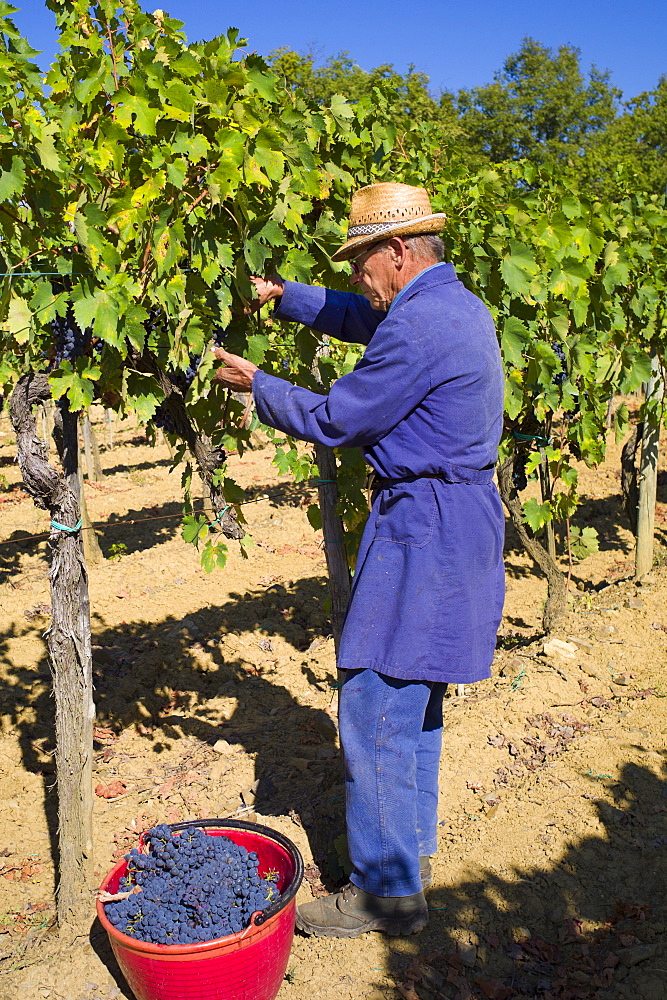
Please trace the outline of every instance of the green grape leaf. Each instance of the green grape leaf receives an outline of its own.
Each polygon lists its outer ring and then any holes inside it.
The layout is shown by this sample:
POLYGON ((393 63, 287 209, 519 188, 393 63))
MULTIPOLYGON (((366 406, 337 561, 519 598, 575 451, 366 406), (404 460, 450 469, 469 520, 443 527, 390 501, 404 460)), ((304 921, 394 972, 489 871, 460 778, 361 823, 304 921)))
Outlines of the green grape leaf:
POLYGON ((264 334, 254 334, 248 336, 247 340, 248 346, 246 356, 252 363, 259 366, 263 363, 267 351, 269 350, 270 344, 269 338, 264 334))
POLYGON ((5 203, 9 202, 22 191, 25 180, 25 167, 23 161, 17 156, 13 156, 11 162, 11 168, 0 171, 0 203, 5 203))
POLYGON ((535 498, 531 498, 523 504, 523 519, 530 527, 535 534, 539 533, 546 525, 552 521, 553 516, 551 508, 548 502, 540 503, 535 498))
POLYGON ((201 565, 205 572, 210 573, 217 568, 221 569, 225 567, 228 556, 228 547, 223 543, 215 543, 209 539, 205 544, 201 553, 201 565))
POLYGON ((32 312, 26 300, 18 295, 12 295, 9 305, 6 322, 7 330, 15 339, 18 344, 25 344, 29 339, 29 333, 32 321, 32 312))
POLYGON ((516 317, 510 316, 504 320, 501 338, 501 349, 505 362, 519 368, 523 367, 524 361, 523 352, 530 340, 529 332, 524 323, 516 317))
POLYGON ((155 377, 135 371, 127 371, 125 383, 125 396, 128 404, 142 423, 149 421, 153 416, 159 404, 166 397, 155 377))
POLYGON ((570 548, 572 555, 576 560, 581 561, 589 555, 599 552, 599 538, 596 529, 591 526, 585 526, 583 529, 576 526, 570 526, 570 548))
POLYGON ((182 524, 182 536, 185 543, 194 544, 197 548, 202 535, 208 531, 208 522, 205 516, 196 516, 193 514, 186 514, 183 519, 182 524))

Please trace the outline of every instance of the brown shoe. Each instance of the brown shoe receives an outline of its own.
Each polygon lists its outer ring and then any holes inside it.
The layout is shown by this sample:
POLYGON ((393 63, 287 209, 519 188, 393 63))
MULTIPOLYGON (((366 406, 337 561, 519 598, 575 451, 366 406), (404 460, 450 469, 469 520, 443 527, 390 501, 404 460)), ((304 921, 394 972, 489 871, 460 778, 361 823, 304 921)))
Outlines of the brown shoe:
POLYGON ((420 876, 423 890, 431 886, 433 882, 433 876, 430 858, 429 856, 421 856, 419 860, 420 870, 420 876))
POLYGON ((366 932, 377 930, 392 936, 400 936, 412 934, 422 930, 428 922, 428 911, 423 891, 414 895, 399 897, 381 897, 369 893, 349 883, 341 891, 305 904, 297 908, 296 923, 299 929, 310 935, 341 938, 355 938, 366 932))

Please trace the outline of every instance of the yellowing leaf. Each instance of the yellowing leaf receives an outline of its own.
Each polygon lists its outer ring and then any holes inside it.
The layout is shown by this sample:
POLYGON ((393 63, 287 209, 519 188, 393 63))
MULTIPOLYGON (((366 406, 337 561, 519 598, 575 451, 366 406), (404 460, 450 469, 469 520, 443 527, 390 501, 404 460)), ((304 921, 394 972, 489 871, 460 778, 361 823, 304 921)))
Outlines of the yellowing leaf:
POLYGON ((27 301, 19 296, 13 295, 10 301, 7 319, 7 328, 9 333, 14 336, 17 343, 22 344, 26 343, 29 339, 29 333, 32 320, 32 314, 27 301))
POLYGON ((134 191, 131 198, 131 204, 135 207, 155 200, 162 194, 166 180, 164 171, 160 171, 147 180, 134 191))

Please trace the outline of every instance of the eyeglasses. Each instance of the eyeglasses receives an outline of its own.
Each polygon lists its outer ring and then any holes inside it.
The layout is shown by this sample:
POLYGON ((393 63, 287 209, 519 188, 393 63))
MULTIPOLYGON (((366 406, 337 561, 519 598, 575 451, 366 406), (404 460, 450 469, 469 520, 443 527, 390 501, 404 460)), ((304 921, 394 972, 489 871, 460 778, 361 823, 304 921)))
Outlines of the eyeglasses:
POLYGON ((360 261, 365 257, 367 259, 374 254, 382 250, 386 250, 386 245, 384 242, 373 247, 368 250, 364 251, 355 258, 349 261, 351 269, 354 274, 359 274, 363 265, 358 263, 360 261))

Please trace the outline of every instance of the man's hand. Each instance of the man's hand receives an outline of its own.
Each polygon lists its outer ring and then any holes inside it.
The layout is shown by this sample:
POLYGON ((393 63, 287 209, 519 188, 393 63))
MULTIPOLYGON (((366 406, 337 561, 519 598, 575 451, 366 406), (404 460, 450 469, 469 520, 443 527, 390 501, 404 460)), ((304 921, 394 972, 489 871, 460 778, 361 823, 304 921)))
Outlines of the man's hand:
POLYGON ((257 299, 252 301, 248 307, 248 312, 256 312, 267 302, 273 299, 281 297, 283 293, 284 283, 282 278, 275 273, 267 278, 262 278, 255 276, 250 276, 250 281, 254 284, 257 295, 257 299))
POLYGON ((221 348, 214 348, 213 352, 217 360, 222 361, 224 366, 218 369, 213 377, 214 381, 220 382, 225 387, 238 392, 251 392, 252 381, 255 373, 259 368, 244 358, 229 353, 221 348))

